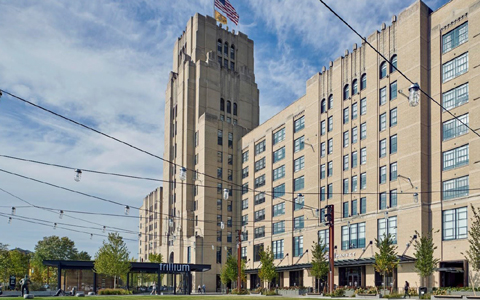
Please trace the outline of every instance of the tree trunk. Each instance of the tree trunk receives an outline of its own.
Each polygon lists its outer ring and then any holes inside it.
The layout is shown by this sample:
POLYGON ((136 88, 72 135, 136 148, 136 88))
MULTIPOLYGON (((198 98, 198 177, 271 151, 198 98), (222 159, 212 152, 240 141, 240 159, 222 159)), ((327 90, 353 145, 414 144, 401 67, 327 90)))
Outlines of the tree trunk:
POLYGON ((116 287, 116 274, 114 277, 114 290, 116 287))
POLYGON ((384 270, 383 282, 383 286, 384 296, 385 294, 386 280, 386 273, 384 270))

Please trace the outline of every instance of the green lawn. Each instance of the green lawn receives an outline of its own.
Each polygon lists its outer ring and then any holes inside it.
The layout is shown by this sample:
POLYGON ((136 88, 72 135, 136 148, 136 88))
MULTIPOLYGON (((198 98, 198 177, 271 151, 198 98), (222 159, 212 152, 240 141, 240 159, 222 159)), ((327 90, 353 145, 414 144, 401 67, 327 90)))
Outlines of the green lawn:
MULTIPOLYGON (((147 295, 143 296, 130 295, 132 296, 92 296, 99 298, 103 300, 133 300, 137 299, 146 300, 152 300, 154 299, 163 300, 167 299, 172 300, 178 300, 189 299, 194 298, 198 300, 211 300, 213 296, 214 300, 224 300, 231 299, 232 295, 210 295, 202 296, 193 294, 184 296, 176 295, 153 296, 147 295)), ((78 299, 77 297, 73 297, 37 297, 34 299, 49 300, 71 300, 78 299)), ((235 299, 250 299, 258 299, 258 296, 235 296, 235 299)), ((0 299, 5 300, 14 300, 23 299, 20 297, 0 297, 0 299)), ((282 297, 282 299, 299 299, 297 298, 290 298, 282 297)), ((91 298, 90 296, 85 298, 91 298)))

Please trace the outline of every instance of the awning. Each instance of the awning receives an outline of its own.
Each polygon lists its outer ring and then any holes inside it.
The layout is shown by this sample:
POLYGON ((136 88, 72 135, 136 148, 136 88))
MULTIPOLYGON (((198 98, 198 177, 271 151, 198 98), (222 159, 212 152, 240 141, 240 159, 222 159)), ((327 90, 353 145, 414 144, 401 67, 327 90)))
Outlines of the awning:
POLYGON ((454 273, 464 273, 464 272, 463 268, 455 267, 440 267, 442 268, 438 268, 437 271, 441 272, 454 273))

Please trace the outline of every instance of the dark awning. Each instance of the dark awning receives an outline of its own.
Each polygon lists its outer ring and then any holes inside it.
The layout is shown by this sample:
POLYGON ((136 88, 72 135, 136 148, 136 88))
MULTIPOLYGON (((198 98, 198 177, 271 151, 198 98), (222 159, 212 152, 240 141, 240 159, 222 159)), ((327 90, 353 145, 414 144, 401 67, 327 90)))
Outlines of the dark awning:
POLYGON ((440 267, 442 268, 438 268, 437 271, 451 273, 464 273, 464 272, 463 268, 455 267, 440 267))

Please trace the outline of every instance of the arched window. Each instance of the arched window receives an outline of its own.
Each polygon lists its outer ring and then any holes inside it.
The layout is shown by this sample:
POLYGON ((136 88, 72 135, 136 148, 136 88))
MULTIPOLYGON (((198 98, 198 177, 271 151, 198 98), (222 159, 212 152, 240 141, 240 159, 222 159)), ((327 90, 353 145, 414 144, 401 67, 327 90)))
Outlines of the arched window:
POLYGON ((231 113, 231 101, 227 101, 227 113, 231 113))
POLYGON ((228 44, 229 43, 225 42, 224 47, 224 53, 227 57, 228 59, 228 44))
POLYGON ((328 101, 328 109, 332 109, 333 107, 333 95, 330 95, 328 101))
POLYGON ((220 104, 220 109, 221 111, 225 111, 225 100, 222 98, 221 97, 220 104))
POLYGON ((343 92, 343 99, 345 100, 349 98, 349 85, 347 85, 349 84, 345 85, 343 92))
POLYGON ((222 52, 222 42, 220 38, 217 42, 217 51, 220 55, 222 52))
POLYGON ((361 77, 361 85, 360 89, 363 90, 367 87, 367 78, 366 74, 363 74, 361 77))
POLYGON ((326 106, 326 101, 324 98, 321 102, 321 113, 325 113, 327 109, 326 106))
POLYGON ((235 102, 233 105, 233 115, 237 115, 237 105, 235 102))
POLYGON ((356 78, 352 83, 352 96, 358 93, 358 82, 356 78))
POLYGON ((384 62, 380 65, 380 79, 381 79, 385 77, 386 77, 387 73, 387 64, 388 63, 384 62))
POLYGON ((232 60, 235 59, 235 47, 232 43, 230 50, 230 57, 232 60))
POLYGON ((391 59, 390 72, 391 73, 395 72, 397 69, 397 55, 393 55, 391 59))

